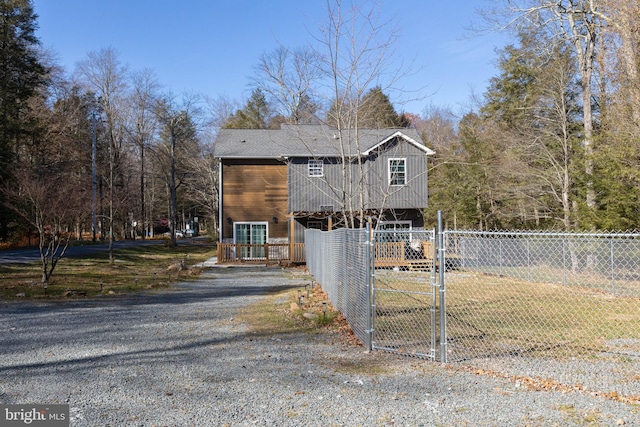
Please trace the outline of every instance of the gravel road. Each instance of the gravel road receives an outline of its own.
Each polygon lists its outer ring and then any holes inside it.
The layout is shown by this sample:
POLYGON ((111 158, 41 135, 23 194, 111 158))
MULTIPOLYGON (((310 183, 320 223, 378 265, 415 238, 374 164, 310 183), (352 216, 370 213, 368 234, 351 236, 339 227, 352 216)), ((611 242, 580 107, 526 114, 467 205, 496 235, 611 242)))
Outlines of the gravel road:
POLYGON ((155 293, 53 303, 20 301, 0 303, 0 404, 70 404, 71 426, 597 426, 640 425, 640 407, 581 392, 533 391, 516 381, 471 373, 434 363, 377 352, 366 354, 361 347, 349 346, 332 333, 253 333, 242 323, 237 311, 273 292, 298 285, 301 281, 277 268, 231 269, 208 269, 197 281, 177 284, 173 289, 155 293))

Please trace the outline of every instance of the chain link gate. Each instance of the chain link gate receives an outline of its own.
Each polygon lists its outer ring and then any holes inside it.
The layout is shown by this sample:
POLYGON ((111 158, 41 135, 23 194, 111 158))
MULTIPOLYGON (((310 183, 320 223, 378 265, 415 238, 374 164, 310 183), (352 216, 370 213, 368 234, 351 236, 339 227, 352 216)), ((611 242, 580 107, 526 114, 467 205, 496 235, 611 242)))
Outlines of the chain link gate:
POLYGON ((438 341, 438 276, 437 249, 435 230, 418 230, 394 226, 373 232, 372 247, 371 311, 372 321, 371 348, 406 355, 436 360, 438 341))

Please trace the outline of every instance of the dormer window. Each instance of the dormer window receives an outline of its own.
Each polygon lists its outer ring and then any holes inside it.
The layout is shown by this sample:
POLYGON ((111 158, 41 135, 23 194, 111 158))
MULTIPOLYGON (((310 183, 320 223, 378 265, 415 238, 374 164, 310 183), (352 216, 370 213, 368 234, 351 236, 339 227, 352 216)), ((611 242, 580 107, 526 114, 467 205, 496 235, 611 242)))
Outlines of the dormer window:
POLYGON ((323 175, 323 162, 324 161, 320 160, 309 159, 308 162, 308 176, 311 177, 322 177, 323 175))
POLYGON ((389 186, 401 186, 406 184, 406 159, 402 158, 393 158, 388 160, 388 166, 389 186))

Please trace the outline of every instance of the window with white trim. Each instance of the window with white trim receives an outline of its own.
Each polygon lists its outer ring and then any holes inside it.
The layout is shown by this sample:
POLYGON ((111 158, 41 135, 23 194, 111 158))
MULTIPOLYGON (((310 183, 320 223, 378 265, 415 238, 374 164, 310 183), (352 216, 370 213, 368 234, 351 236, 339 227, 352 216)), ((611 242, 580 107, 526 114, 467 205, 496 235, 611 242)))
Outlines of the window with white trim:
POLYGON ((321 160, 309 159, 308 162, 308 176, 311 177, 322 177, 323 175, 323 161, 321 160))
POLYGON ((240 245, 240 253, 236 255, 240 258, 249 259, 261 259, 266 257, 264 245, 268 240, 268 222, 234 222, 234 243, 240 245))
POLYGON ((406 159, 402 158, 393 158, 388 160, 388 166, 389 186, 401 186, 406 184, 406 159))

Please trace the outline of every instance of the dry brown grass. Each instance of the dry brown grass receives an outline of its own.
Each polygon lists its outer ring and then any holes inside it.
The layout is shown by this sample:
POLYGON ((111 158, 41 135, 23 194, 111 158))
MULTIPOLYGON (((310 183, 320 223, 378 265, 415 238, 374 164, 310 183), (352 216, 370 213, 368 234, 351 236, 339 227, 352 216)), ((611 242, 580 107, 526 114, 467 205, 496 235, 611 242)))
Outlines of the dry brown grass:
POLYGON ((116 250, 114 264, 110 266, 107 253, 83 257, 63 258, 59 263, 46 290, 40 282, 41 271, 39 263, 0 265, 0 295, 3 299, 32 298, 36 299, 49 298, 91 297, 100 294, 119 294, 166 286, 174 281, 187 279, 200 273, 197 268, 188 268, 217 254, 215 245, 182 245, 174 248, 162 245, 150 245, 116 250), (178 268, 183 262, 187 269, 178 268))
MULTIPOLYGON (((606 287, 580 286, 526 280, 483 273, 457 271, 446 275, 446 296, 447 332, 453 357, 468 358, 486 355, 537 354, 556 357, 575 354, 594 355, 609 351, 640 352, 640 298, 614 295, 605 291, 606 287), (617 343, 624 339, 624 349, 617 343)), ((420 317, 428 327, 429 308, 433 298, 429 293, 431 287, 428 273, 402 272, 382 272, 377 275, 376 283, 379 288, 390 291, 376 293, 377 308, 385 314, 376 318, 378 331, 389 330, 409 330, 416 327, 416 318, 420 317)))

